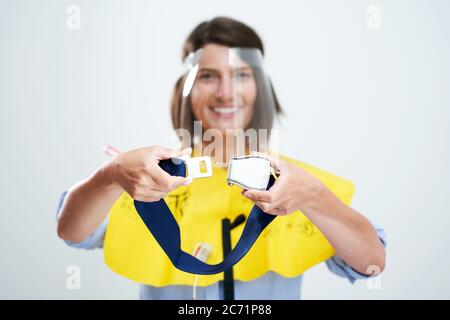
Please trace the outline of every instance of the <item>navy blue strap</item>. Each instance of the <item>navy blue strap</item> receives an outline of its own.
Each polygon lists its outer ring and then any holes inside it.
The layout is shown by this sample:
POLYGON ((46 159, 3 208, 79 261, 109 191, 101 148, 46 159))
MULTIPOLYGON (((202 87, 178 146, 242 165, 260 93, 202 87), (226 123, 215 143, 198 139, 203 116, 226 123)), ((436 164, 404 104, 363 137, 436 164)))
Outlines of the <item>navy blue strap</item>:
MULTIPOLYGON (((201 261, 181 249, 180 229, 170 210, 165 201, 162 199, 156 202, 144 202, 136 200, 134 202, 135 207, 141 218, 147 227, 176 268, 189 273, 206 275, 219 273, 233 266, 243 258, 252 246, 266 226, 269 225, 276 216, 268 214, 255 205, 252 209, 246 224, 239 240, 234 249, 225 257, 223 262, 215 265, 211 265, 201 261)), ((171 160, 164 160, 159 163, 160 167, 172 176, 186 176, 186 169, 184 163, 176 164, 171 160)), ((276 180, 271 176, 267 189, 270 188, 276 180)))

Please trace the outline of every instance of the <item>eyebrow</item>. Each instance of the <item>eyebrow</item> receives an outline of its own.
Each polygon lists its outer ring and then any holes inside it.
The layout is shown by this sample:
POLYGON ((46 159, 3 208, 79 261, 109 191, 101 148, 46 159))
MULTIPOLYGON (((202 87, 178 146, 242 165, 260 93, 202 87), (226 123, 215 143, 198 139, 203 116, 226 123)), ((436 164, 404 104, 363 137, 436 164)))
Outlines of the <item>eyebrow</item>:
MULTIPOLYGON (((219 73, 220 71, 216 69, 212 68, 201 68, 200 67, 199 72, 214 72, 219 73)), ((249 66, 246 66, 242 67, 238 67, 233 69, 233 71, 240 71, 251 70, 253 69, 249 66)))

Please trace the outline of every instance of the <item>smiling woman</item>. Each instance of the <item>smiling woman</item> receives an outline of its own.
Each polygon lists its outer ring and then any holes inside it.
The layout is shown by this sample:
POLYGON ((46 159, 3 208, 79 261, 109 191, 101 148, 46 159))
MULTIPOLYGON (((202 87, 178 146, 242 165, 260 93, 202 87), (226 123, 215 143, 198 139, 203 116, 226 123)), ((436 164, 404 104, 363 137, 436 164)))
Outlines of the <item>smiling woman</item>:
POLYGON ((183 137, 186 133, 185 129, 189 128, 188 133, 193 132, 196 136, 196 125, 206 132, 200 139, 203 143, 195 143, 190 139, 182 139, 185 146, 194 146, 196 153, 215 157, 218 162, 228 163, 228 159, 221 156, 232 154, 243 155, 252 151, 267 151, 264 147, 268 142, 277 104, 267 76, 263 69, 263 59, 261 51, 255 48, 233 48, 223 45, 210 43, 188 55, 185 59, 187 70, 183 78, 182 95, 181 100, 175 111, 179 115, 177 133, 183 137), (224 137, 227 141, 219 143, 224 137))
POLYGON ((190 102, 193 114, 195 119, 203 119, 203 128, 206 129, 214 128, 225 131, 225 129, 248 128, 249 125, 255 111, 255 103, 257 92, 255 79, 251 67, 244 61, 240 58, 239 49, 229 49, 228 47, 214 44, 208 44, 198 52, 198 64, 199 66, 197 80, 192 88, 190 96, 190 102))
MULTIPOLYGON (((271 165, 278 175, 276 181, 271 178, 266 190, 245 190, 238 185, 228 186, 229 178, 221 165, 229 159, 240 155, 248 157, 252 144, 256 151, 261 151, 259 140, 263 134, 269 135, 274 121, 281 110, 269 78, 263 68, 264 49, 261 40, 252 28, 233 19, 221 17, 199 24, 187 38, 182 54, 187 70, 176 83, 171 106, 173 125, 175 129, 188 132, 192 138, 180 143, 195 147, 194 154, 213 157, 212 176, 190 182, 185 177, 172 175, 162 169, 170 158, 191 155, 191 149, 175 151, 157 146, 146 147, 121 153, 94 173, 91 177, 73 187, 63 202, 58 222, 58 234, 72 246, 87 248, 104 246, 105 262, 114 272, 142 284, 141 297, 147 299, 190 299, 192 287, 199 286, 195 297, 218 299, 298 299, 302 276, 306 270, 325 260, 332 271, 353 281, 364 278, 383 270, 385 237, 382 229, 375 230, 368 220, 356 211, 349 207, 354 191, 352 182, 305 163, 288 158, 265 155, 265 169, 271 165), (205 263, 212 266, 233 255, 233 247, 239 247, 238 240, 246 234, 242 221, 246 221, 245 228, 257 225, 251 212, 256 211, 272 221, 251 246, 246 246, 247 254, 233 266, 228 266, 224 273, 207 273, 191 274, 193 269, 184 269, 177 264, 178 252, 194 252, 201 244, 209 248, 205 263), (232 142, 238 141, 243 131, 256 133, 244 136, 241 150, 230 147, 226 138, 231 137, 232 142), (153 215, 143 213, 142 207, 168 208, 162 216, 162 209, 153 215), (151 218, 161 217, 156 229, 146 227, 151 218), (174 228, 165 228, 164 220, 169 221, 174 228), (197 131, 198 127, 206 132, 200 136, 197 131), (209 148, 212 139, 216 139, 213 148, 209 148)), ((232 177, 235 181, 241 181, 240 177, 232 177)), ((190 261, 199 262, 192 257, 190 261)))
POLYGON ((207 22, 199 24, 188 37, 184 45, 182 57, 188 72, 176 81, 171 104, 172 122, 175 129, 186 128, 194 137, 194 121, 199 119, 204 113, 203 128, 217 128, 221 130, 235 128, 271 129, 275 115, 283 113, 270 80, 266 75, 263 69, 263 61, 264 49, 262 41, 253 29, 238 21, 227 18, 220 17, 207 22), (200 68, 196 80, 198 87, 193 88, 188 99, 183 91, 187 76, 197 61, 200 68))

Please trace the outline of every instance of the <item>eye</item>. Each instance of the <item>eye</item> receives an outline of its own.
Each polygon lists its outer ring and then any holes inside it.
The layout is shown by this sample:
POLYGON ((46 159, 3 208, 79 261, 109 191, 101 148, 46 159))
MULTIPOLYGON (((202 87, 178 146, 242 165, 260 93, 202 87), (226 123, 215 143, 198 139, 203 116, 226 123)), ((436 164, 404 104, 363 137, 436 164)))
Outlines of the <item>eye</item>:
POLYGON ((200 72, 199 79, 202 80, 206 80, 204 81, 212 80, 216 78, 215 74, 214 74, 211 72, 202 72, 201 74, 200 72))
POLYGON ((236 77, 239 79, 248 79, 252 77, 252 73, 249 71, 239 71, 236 73, 236 77))

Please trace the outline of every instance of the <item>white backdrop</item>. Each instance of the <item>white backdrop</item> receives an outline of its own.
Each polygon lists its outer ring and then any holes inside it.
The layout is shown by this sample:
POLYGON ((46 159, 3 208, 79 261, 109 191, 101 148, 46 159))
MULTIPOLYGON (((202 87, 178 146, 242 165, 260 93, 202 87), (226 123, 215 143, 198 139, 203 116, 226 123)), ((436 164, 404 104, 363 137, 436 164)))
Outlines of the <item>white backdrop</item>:
POLYGON ((308 271, 304 279, 303 298, 354 298, 358 299, 399 298, 450 298, 449 216, 447 207, 450 188, 449 152, 450 88, 449 42, 450 36, 449 1, 377 1, 373 0, 309 1, 174 1, 50 1, 0 0, 0 114, 1 146, 0 298, 116 298, 137 299, 137 285, 114 274, 103 264, 101 251, 83 251, 70 248, 56 237, 55 209, 60 193, 95 170, 106 158, 101 149, 107 143, 123 149, 155 144, 170 146, 171 126, 168 107, 172 87, 181 70, 180 56, 182 41, 196 24, 217 15, 226 15, 246 22, 259 32, 266 45, 266 65, 287 115, 281 122, 282 152, 353 180, 357 188, 353 206, 388 231, 387 265, 378 290, 369 290, 365 281, 353 285, 329 272, 323 264, 308 271), (67 290, 68 265, 78 265, 81 269, 81 290, 67 290), (67 9, 72 5, 80 9, 80 29, 69 29, 67 9), (373 8, 380 12, 379 26, 370 19, 373 8))

